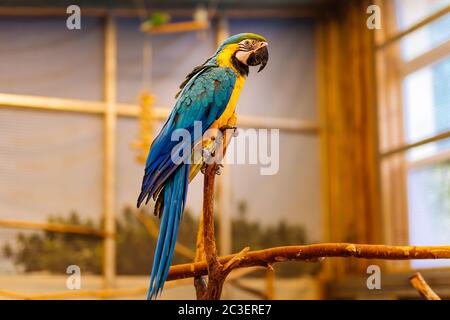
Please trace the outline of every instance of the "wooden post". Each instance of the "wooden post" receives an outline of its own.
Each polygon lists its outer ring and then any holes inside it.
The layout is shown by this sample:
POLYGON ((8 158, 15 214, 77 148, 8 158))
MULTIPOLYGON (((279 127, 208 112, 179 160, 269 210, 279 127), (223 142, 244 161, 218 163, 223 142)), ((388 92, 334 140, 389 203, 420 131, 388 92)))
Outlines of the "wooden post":
POLYGON ((116 133, 116 65, 117 61, 116 56, 116 28, 113 15, 110 13, 105 19, 105 26, 104 35, 105 39, 104 48, 104 92, 106 107, 104 118, 104 181, 103 200, 104 230, 107 235, 104 242, 103 263, 104 286, 109 288, 114 286, 116 270, 116 249, 115 234, 116 230, 115 213, 115 155, 116 133))
POLYGON ((229 37, 229 31, 228 22, 227 18, 220 14, 217 18, 216 32, 215 36, 216 46, 218 47, 225 39, 229 37))
MULTIPOLYGON (((227 168, 223 167, 221 175, 217 180, 218 200, 217 204, 218 222, 219 249, 219 253, 222 255, 226 255, 232 253, 231 232, 231 186, 230 167, 228 166, 227 168)), ((225 39, 229 37, 228 21, 225 16, 220 15, 217 17, 216 32, 215 37, 216 47, 218 47, 225 39)), ((227 294, 226 289, 224 294, 227 294)))
MULTIPOLYGON (((351 1, 336 5, 336 10, 323 16, 318 22, 318 89, 320 116, 322 198, 325 203, 323 207, 325 228, 324 233, 325 240, 334 242, 350 240, 361 243, 373 243, 381 241, 381 217, 379 208, 378 151, 376 100, 374 87, 373 34, 366 28, 358 28, 365 23, 365 17, 359 14, 370 2, 365 1, 351 1), (353 56, 349 61, 348 56, 353 56)), ((367 266, 365 261, 355 261, 339 260, 327 262, 325 269, 327 278, 340 276, 352 271, 364 271, 367 266)))
MULTIPOLYGON (((231 210, 230 206, 231 202, 231 181, 229 168, 223 168, 221 175, 218 180, 218 201, 219 235, 220 239, 219 246, 219 253, 222 255, 230 254, 232 250, 231 235, 231 210)), ((222 16, 217 17, 216 38, 216 46, 218 47, 229 35, 227 19, 222 16)))

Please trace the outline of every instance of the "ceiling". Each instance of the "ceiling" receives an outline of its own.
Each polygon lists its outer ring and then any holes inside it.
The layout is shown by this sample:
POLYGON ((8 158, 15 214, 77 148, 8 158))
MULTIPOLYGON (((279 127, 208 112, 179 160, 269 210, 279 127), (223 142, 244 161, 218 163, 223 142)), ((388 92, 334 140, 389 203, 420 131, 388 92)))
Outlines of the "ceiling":
POLYGON ((144 6, 148 8, 173 8, 185 9, 192 8, 200 4, 210 5, 225 9, 232 8, 232 9, 247 8, 289 8, 312 7, 337 2, 334 0, 238 0, 212 0, 208 1, 188 0, 94 0, 77 0, 79 1, 70 0, 0 0, 0 6, 15 7, 65 7, 72 4, 76 4, 82 7, 96 7, 136 8, 144 6))

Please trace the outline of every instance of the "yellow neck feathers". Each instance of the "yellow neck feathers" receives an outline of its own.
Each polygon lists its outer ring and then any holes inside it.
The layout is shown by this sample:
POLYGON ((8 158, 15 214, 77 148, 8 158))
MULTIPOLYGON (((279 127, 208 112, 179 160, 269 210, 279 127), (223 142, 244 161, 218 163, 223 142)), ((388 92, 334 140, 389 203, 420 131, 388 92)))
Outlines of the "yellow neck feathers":
POLYGON ((239 49, 239 45, 237 44, 230 44, 226 46, 225 46, 223 50, 221 51, 217 57, 217 64, 222 67, 227 67, 231 68, 235 71, 237 72, 231 61, 231 59, 234 53, 239 49))

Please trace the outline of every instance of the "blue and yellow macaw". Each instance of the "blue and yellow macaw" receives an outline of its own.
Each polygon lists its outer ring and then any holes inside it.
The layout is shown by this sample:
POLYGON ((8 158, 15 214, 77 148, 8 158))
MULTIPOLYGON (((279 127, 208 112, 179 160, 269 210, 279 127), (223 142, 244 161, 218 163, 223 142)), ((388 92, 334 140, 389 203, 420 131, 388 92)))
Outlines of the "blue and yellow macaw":
POLYGON ((215 147, 204 143, 204 137, 192 139, 184 145, 178 141, 173 141, 172 134, 178 129, 183 129, 194 135, 194 122, 201 124, 202 136, 209 129, 234 128, 236 121, 235 110, 236 104, 246 78, 249 72, 249 66, 255 66, 260 65, 258 72, 264 68, 268 60, 267 40, 263 36, 251 33, 242 33, 230 37, 221 44, 213 56, 206 60, 204 64, 195 68, 186 78, 180 87, 175 105, 169 117, 158 135, 152 143, 147 159, 141 191, 137 203, 138 208, 146 198, 146 204, 151 197, 156 200, 154 214, 161 218, 160 230, 155 251, 148 294, 147 299, 156 298, 162 290, 168 274, 176 241, 177 233, 186 201, 188 184, 199 171, 204 161, 173 161, 172 152, 187 147, 193 154, 182 156, 194 158, 193 151, 199 144, 211 154, 215 147))

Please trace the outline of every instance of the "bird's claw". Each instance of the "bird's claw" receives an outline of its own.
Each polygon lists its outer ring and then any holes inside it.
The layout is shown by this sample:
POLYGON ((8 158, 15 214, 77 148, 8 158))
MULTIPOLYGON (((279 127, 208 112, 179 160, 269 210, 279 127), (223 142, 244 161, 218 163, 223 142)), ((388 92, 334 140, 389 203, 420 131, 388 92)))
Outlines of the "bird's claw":
POLYGON ((235 137, 237 137, 239 133, 237 129, 239 129, 235 126, 227 125, 225 125, 219 128, 219 129, 222 133, 226 131, 227 130, 233 130, 232 136, 235 137))
POLYGON ((216 168, 215 174, 217 175, 221 175, 222 171, 223 166, 224 168, 223 164, 218 164, 216 168))
POLYGON ((203 149, 202 150, 202 154, 203 158, 211 159, 212 158, 215 156, 215 152, 214 151, 212 152, 205 148, 203 149), (205 156, 206 154, 206 158, 205 156))
POLYGON ((219 128, 219 130, 223 132, 227 130, 231 129, 235 131, 238 129, 236 128, 238 127, 229 125, 225 125, 219 128))
MULTIPOLYGON (((222 171, 223 166, 224 168, 223 164, 218 164, 216 168, 215 174, 217 175, 221 175, 222 171)), ((200 169, 201 173, 204 174, 205 174, 207 166, 207 163, 203 163, 201 168, 200 169)))

